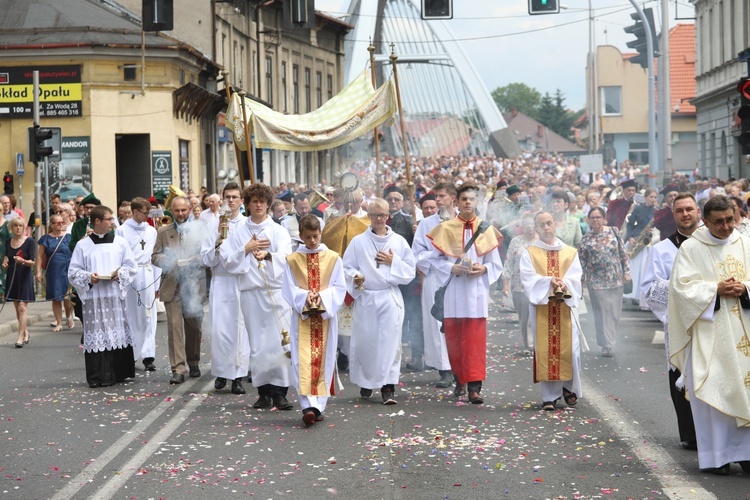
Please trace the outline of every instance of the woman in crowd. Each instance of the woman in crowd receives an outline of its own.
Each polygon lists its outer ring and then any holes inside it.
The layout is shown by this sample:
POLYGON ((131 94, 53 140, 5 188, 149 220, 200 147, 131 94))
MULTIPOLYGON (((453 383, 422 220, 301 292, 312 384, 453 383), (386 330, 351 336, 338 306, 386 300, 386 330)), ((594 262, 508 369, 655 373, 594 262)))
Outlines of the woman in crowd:
POLYGON ((72 253, 69 247, 70 235, 65 233, 65 222, 62 214, 55 214, 50 217, 51 222, 48 233, 42 236, 38 242, 38 247, 36 263, 36 278, 38 282, 43 283, 42 265, 46 260, 46 270, 44 277, 46 284, 46 300, 52 301, 52 309, 55 317, 54 332, 62 331, 63 325, 62 311, 64 302, 68 328, 72 329, 74 325, 72 303, 69 307, 69 301, 65 301, 68 288, 68 269, 72 253))
MULTIPOLYGON (((5 249, 5 242, 11 238, 10 230, 7 219, 5 219, 4 215, 0 209, 0 248, 5 249)), ((0 292, 4 297, 6 293, 6 273, 4 267, 0 272, 0 292)))
POLYGON ((594 315, 597 341, 602 350, 602 356, 611 358, 614 345, 617 326, 622 312, 623 282, 630 280, 629 261, 617 228, 605 226, 605 213, 601 207, 593 207, 589 213, 588 219, 590 230, 582 239, 578 251, 583 273, 583 279, 587 286, 594 315))
MULTIPOLYGON (((649 188, 644 191, 645 203, 636 205, 633 209, 626 226, 626 236, 624 241, 629 242, 626 246, 630 253, 630 267, 633 277, 633 291, 624 295, 625 299, 631 299, 636 303, 641 303, 640 290, 640 284, 651 249, 649 245, 653 232, 653 225, 649 226, 653 219, 656 211, 658 194, 655 189, 649 188), (632 252, 635 247, 640 247, 640 251, 632 252)), ((644 300, 641 308, 648 309, 644 300)))
POLYGON ((8 222, 12 237, 5 242, 5 255, 2 266, 7 272, 7 299, 13 301, 18 322, 18 337, 15 347, 20 348, 29 343, 30 338, 27 328, 27 303, 35 300, 32 270, 36 253, 34 240, 25 236, 26 223, 23 217, 15 217, 8 222))

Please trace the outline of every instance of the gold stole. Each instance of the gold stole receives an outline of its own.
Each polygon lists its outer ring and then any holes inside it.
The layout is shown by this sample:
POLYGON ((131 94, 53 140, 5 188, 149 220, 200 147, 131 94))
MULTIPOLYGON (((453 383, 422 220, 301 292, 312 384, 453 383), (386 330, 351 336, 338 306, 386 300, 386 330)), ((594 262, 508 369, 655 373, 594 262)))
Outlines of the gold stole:
MULTIPOLYGON (((563 381, 572 379, 572 337, 573 333, 570 308, 565 302, 550 301, 547 305, 536 305, 536 317, 537 343, 534 356, 534 382, 547 381, 563 381)), ((528 249, 535 271, 542 276, 564 277, 576 255, 576 249, 566 246, 560 250, 547 250, 531 245, 528 249)))
MULTIPOLYGON (((301 395, 318 396, 327 396, 333 393, 332 389, 330 394, 325 381, 325 366, 328 338, 328 320, 323 320, 319 314, 304 319, 299 315, 298 322, 299 390, 301 395)), ((330 250, 320 252, 307 254, 295 252, 286 257, 293 274, 297 285, 301 289, 316 293, 327 288, 339 254, 330 250)))

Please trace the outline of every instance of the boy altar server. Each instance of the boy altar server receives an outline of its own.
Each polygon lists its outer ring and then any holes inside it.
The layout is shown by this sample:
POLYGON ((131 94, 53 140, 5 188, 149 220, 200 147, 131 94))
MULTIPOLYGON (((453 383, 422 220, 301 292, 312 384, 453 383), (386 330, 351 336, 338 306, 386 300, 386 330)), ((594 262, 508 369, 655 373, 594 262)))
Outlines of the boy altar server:
POLYGON ((337 341, 337 328, 336 313, 343 304, 346 293, 346 285, 342 262, 338 254, 320 243, 321 235, 321 221, 314 215, 308 214, 299 219, 299 237, 303 243, 296 251, 288 256, 282 289, 282 297, 292 308, 296 316, 290 323, 291 341, 292 377, 297 389, 303 413, 302 421, 309 427, 322 420, 328 397, 335 394, 335 376, 337 341))
POLYGON ((374 388, 380 388, 383 404, 390 405, 397 404, 394 398, 395 386, 399 381, 401 360, 401 332, 404 316, 404 303, 398 286, 411 282, 416 274, 415 259, 406 240, 385 224, 389 215, 388 203, 378 197, 369 203, 368 210, 371 225, 369 229, 352 239, 344 255, 344 267, 347 283, 347 290, 355 299, 353 309, 353 324, 357 326, 352 335, 350 350, 350 378, 353 383, 361 387, 360 394, 363 398, 370 398, 374 388))

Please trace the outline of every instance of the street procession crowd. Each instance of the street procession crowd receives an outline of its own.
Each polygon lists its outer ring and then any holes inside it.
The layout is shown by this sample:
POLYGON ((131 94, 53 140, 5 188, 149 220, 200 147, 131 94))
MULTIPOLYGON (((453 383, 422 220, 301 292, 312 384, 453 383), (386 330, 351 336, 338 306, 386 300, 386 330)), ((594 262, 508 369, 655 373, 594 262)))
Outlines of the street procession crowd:
POLYGON ((533 359, 533 382, 539 385, 542 411, 555 411, 562 403, 572 408, 583 397, 581 353, 590 349, 580 327, 580 315, 592 313, 601 357, 616 356, 617 331, 624 300, 650 310, 664 325, 669 384, 682 446, 697 451, 699 468, 728 475, 732 461, 750 474, 750 221, 746 218, 750 184, 747 179, 720 179, 678 174, 657 189, 649 186, 649 168, 615 162, 596 174, 582 174, 576 159, 536 152, 509 159, 487 156, 411 158, 409 177, 402 157, 352 162, 332 184, 224 185, 221 193, 184 193, 175 188, 108 209, 93 193, 70 206, 53 197, 49 229, 37 244, 27 236, 25 219, 4 204, 0 232, 5 244, 5 294, 19 313, 19 349, 30 342, 23 318, 26 303, 33 300, 33 279, 46 269, 47 299, 53 302, 55 332, 73 324, 73 303, 82 321, 86 376, 89 387, 109 386, 135 376, 136 360, 148 371, 156 370, 156 325, 159 308, 166 309, 170 385, 200 376, 202 332, 211 332, 211 368, 215 389, 243 395, 246 376, 258 393, 253 408, 292 410, 287 389, 294 387, 306 427, 322 421, 328 400, 343 387, 338 374, 345 370, 365 401, 379 391, 383 405, 397 405, 396 387, 401 379, 403 345, 410 346, 405 371, 436 370, 435 387, 474 404, 483 404, 482 384, 486 376, 490 291, 518 315, 519 343, 533 359), (207 303, 210 319, 203 323, 207 303))

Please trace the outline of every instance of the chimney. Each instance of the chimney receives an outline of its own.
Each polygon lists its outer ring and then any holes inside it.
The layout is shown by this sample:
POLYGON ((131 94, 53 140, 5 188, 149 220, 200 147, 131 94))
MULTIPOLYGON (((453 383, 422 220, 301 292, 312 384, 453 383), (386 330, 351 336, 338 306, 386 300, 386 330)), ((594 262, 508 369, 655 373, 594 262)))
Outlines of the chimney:
POLYGON ((513 107, 511 112, 511 116, 514 118, 518 115, 518 111, 517 107, 513 107))
POLYGON ((544 126, 540 124, 538 124, 537 129, 537 133, 538 137, 543 137, 544 135, 544 126))

